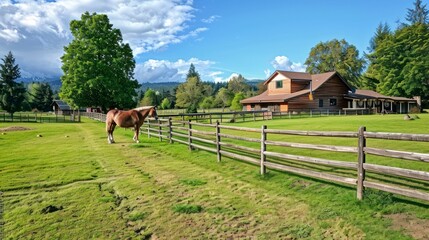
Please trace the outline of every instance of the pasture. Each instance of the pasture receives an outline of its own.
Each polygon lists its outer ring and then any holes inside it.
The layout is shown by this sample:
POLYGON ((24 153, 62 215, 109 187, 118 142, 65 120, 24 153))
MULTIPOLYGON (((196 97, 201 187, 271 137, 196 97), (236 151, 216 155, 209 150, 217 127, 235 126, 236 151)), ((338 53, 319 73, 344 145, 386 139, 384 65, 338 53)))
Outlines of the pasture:
MULTIPOLYGON (((109 146, 103 123, 83 118, 83 123, 0 123, 0 188, 4 210, 4 239, 184 239, 219 239, 232 238, 285 239, 429 239, 429 203, 377 191, 367 191, 364 201, 357 201, 355 188, 270 170, 264 177, 260 177, 258 167, 224 157, 219 164, 216 160, 216 155, 202 150, 189 151, 186 145, 175 143, 161 142, 156 138, 148 138, 144 135, 140 136, 141 143, 135 144, 132 140, 133 131, 118 128, 115 132, 116 143, 109 146)), ((420 120, 404 121, 401 115, 372 116, 345 116, 276 120, 239 123, 234 125, 259 128, 263 124, 276 129, 355 131, 362 125, 373 131, 417 133, 429 133, 429 115, 420 115, 420 120)), ((389 143, 403 150, 429 152, 427 145, 400 143, 389 143)), ((429 171, 429 166, 415 163, 419 169, 429 171)), ((397 165, 414 165, 413 161, 397 165)))

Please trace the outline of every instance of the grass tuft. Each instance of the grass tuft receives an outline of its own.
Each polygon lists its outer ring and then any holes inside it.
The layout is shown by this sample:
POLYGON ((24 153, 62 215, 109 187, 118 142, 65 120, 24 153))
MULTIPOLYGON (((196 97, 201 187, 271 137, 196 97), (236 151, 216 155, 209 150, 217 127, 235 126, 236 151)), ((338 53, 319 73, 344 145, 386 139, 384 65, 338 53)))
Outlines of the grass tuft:
POLYGON ((182 184, 192 186, 196 186, 205 185, 207 182, 203 180, 195 179, 182 179, 180 180, 179 180, 182 184))
POLYGON ((198 205, 186 204, 178 204, 173 207, 173 211, 177 213, 183 213, 187 214, 198 213, 202 211, 203 210, 202 206, 198 205))
POLYGON ((148 215, 148 213, 144 212, 137 212, 130 214, 130 215, 128 219, 131 221, 136 221, 145 219, 148 215))

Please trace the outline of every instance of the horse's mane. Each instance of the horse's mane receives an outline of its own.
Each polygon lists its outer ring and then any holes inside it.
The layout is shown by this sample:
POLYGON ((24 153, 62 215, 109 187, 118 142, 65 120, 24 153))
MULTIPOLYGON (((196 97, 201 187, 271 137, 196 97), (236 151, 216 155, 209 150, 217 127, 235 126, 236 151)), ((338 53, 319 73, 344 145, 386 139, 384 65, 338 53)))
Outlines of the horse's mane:
POLYGON ((135 108, 132 110, 140 111, 147 110, 155 107, 153 106, 143 106, 141 107, 135 108))

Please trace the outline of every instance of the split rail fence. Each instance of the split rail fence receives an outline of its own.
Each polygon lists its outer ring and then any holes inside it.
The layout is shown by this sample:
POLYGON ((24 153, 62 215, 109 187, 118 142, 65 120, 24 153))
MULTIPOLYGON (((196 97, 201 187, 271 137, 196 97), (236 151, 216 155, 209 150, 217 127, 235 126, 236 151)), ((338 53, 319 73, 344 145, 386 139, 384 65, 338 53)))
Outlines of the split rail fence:
POLYGON ((169 119, 148 120, 142 127, 142 132, 147 131, 148 137, 157 137, 160 141, 167 140, 171 143, 177 142, 187 145, 190 150, 199 149, 215 153, 217 157, 217 161, 221 161, 223 156, 243 161, 259 166, 261 175, 266 174, 267 168, 291 173, 320 180, 356 186, 358 200, 364 199, 364 188, 370 188, 418 199, 429 201, 429 172, 420 170, 428 170, 429 153, 419 153, 372 147, 367 145, 367 140, 371 138, 371 143, 375 141, 383 141, 394 140, 418 142, 425 145, 429 140, 429 134, 415 134, 370 132, 361 126, 358 132, 302 131, 269 129, 264 125, 259 129, 218 124, 207 124, 188 121, 173 120, 169 119), (382 163, 388 162, 403 163, 403 160, 419 162, 417 169, 409 169, 391 166, 367 163, 367 156, 371 156, 371 160, 381 156, 387 159, 382 163), (350 146, 341 146, 303 143, 284 141, 286 140, 322 137, 331 138, 333 142, 348 142, 350 146), (336 155, 348 159, 333 160, 310 156, 302 156, 298 149, 310 149, 309 153, 330 151, 336 153, 332 157, 336 155), (357 144, 353 140, 357 140, 357 144))

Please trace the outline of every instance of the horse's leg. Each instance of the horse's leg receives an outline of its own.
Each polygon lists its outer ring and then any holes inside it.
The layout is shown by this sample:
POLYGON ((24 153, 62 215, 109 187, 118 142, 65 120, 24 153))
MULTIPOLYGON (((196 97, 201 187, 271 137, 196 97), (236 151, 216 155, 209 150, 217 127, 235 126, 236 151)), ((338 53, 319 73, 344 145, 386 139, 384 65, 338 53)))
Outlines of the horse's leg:
POLYGON ((137 123, 135 126, 134 138, 133 136, 133 138, 136 143, 139 143, 139 138, 138 140, 139 134, 139 127, 137 123))
POLYGON ((110 121, 106 121, 106 125, 107 139, 109 144, 111 144, 112 143, 111 138, 111 128, 112 122, 110 121))
POLYGON ((110 143, 115 143, 113 136, 113 133, 116 126, 116 123, 113 122, 111 125, 110 132, 110 143))

